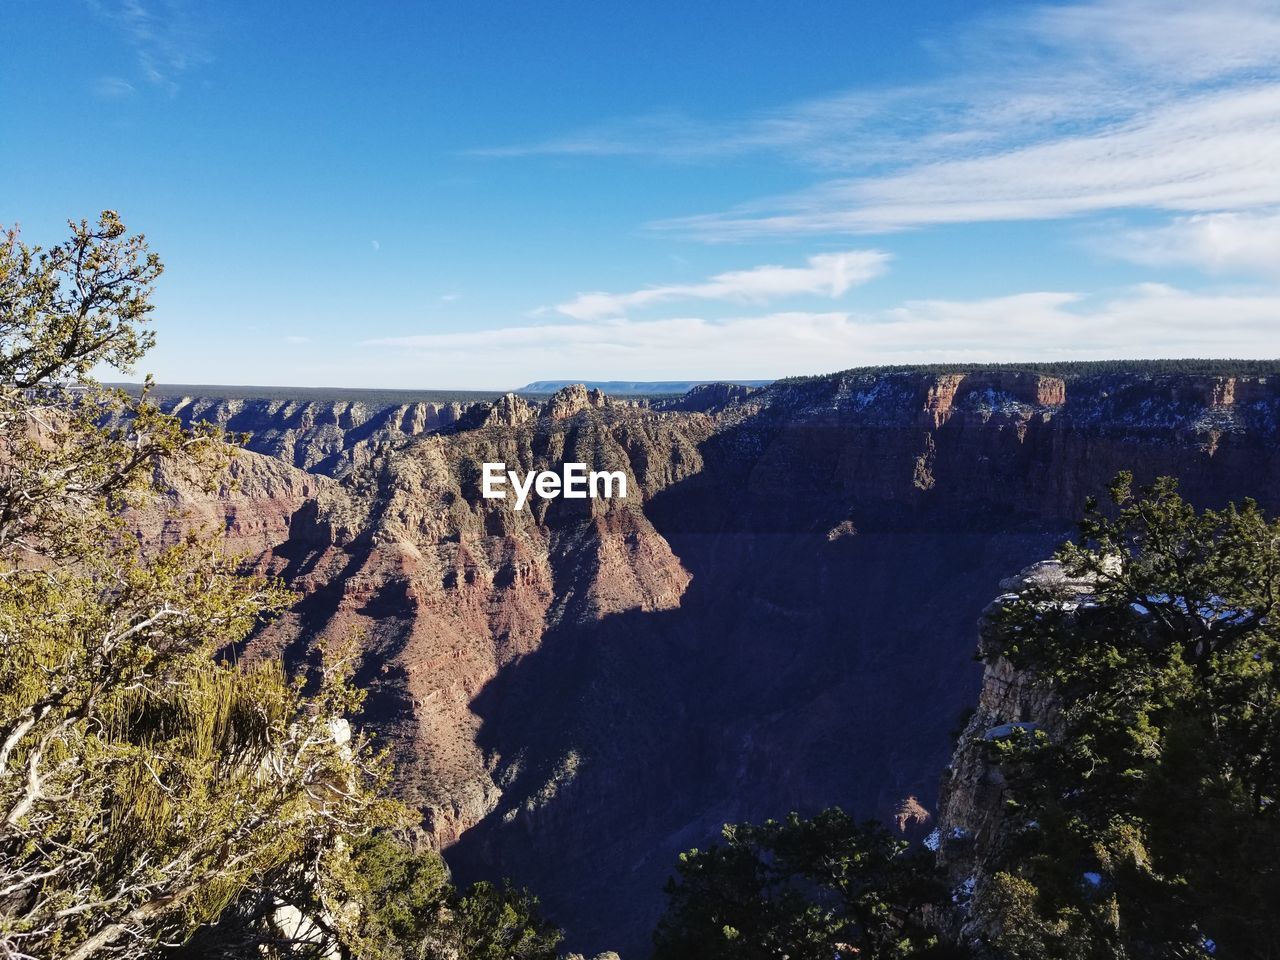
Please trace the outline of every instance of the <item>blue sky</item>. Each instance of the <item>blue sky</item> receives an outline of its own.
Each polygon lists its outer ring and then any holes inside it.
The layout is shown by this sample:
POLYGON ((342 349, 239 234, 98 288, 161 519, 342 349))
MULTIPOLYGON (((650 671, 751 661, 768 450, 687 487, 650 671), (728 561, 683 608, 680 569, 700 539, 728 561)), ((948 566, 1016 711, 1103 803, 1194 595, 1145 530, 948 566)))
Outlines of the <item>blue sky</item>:
POLYGON ((533 379, 766 378, 886 362, 1280 355, 1280 2, 1112 0, 1065 4, 859 0, 691 2, 191 3, 184 0, 0 0, 6 55, 0 61, 0 224, 20 223, 28 242, 60 240, 67 220, 111 207, 148 236, 168 267, 157 292, 159 345, 142 367, 165 382, 507 389, 533 379))

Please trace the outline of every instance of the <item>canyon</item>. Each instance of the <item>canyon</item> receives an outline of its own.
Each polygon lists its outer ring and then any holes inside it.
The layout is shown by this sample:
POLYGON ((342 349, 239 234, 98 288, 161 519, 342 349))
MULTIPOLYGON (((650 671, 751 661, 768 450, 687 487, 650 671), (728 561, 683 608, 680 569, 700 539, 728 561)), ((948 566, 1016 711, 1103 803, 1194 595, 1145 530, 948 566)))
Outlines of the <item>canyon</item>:
POLYGON ((1019 712, 1002 701, 1023 695, 998 663, 975 662, 979 616, 1006 577, 1049 555, 1072 531, 1085 499, 1126 468, 1143 481, 1174 474, 1190 500, 1209 507, 1251 495, 1270 511, 1280 508, 1280 376, 1174 372, 1136 362, 1125 369, 853 371, 756 387, 707 384, 676 398, 630 403, 575 385, 546 398, 403 404, 159 396, 165 410, 249 434, 223 486, 211 495, 176 477, 165 508, 134 519, 144 536, 165 541, 192 524, 217 527, 254 568, 281 576, 299 599, 250 641, 243 656, 278 656, 302 670, 323 644, 353 638, 361 654, 355 681, 368 692, 362 718, 394 753, 398 793, 422 811, 422 829, 461 880, 507 876, 537 893, 573 949, 642 958, 677 853, 713 840, 723 823, 813 812, 830 805, 884 820, 918 840, 933 830, 942 778, 944 823, 986 830, 975 794, 983 773, 951 755, 960 719, 982 693, 982 722, 1019 712), (576 463, 626 476, 627 499, 492 500, 482 496, 483 464, 498 461, 524 474, 576 463))

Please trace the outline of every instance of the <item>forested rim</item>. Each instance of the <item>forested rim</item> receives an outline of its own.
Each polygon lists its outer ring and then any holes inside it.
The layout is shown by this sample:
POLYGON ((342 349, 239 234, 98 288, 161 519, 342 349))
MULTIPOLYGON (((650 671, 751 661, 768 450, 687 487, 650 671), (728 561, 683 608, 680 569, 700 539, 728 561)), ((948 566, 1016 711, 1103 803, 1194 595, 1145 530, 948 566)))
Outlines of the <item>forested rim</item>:
POLYGON ((1171 359, 970 363, 937 363, 914 365, 891 365, 856 367, 828 374, 789 377, 776 381, 776 385, 813 383, 840 377, 897 374, 941 374, 1026 373, 1060 377, 1068 380, 1094 377, 1131 375, 1147 377, 1165 376, 1264 377, 1280 375, 1280 360, 1234 359, 1206 359, 1171 359))

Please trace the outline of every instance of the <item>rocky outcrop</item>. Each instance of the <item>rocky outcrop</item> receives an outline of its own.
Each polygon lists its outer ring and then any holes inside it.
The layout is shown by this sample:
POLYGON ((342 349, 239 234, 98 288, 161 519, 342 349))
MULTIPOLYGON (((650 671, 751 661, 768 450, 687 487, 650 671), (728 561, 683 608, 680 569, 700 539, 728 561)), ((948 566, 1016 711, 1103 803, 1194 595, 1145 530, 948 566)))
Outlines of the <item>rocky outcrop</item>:
POLYGON ((925 422, 936 428, 947 421, 957 406, 963 406, 967 399, 971 407, 1019 404, 1043 408, 1061 407, 1066 401, 1066 385, 1064 379, 1031 373, 997 372, 976 374, 943 374, 925 378, 922 384, 922 403, 925 422))
POLYGON ((475 412, 478 416, 478 424, 482 426, 515 427, 525 424, 536 416, 536 409, 518 395, 507 393, 491 405, 484 408, 476 408, 475 412))
POLYGON ((221 532, 230 554, 250 558, 260 564, 271 564, 276 550, 285 546, 295 536, 294 519, 301 511, 343 496, 337 483, 325 477, 309 474, 274 458, 240 449, 210 488, 191 466, 165 465, 157 481, 167 493, 143 509, 130 510, 126 515, 128 528, 149 546, 172 546, 188 531, 221 532))
POLYGON ((760 388, 728 383, 709 383, 696 386, 679 398, 658 401, 654 404, 658 409, 697 412, 710 412, 722 409, 732 404, 745 401, 753 394, 758 392, 760 388))
MULTIPOLYGON (((302 457, 314 470, 342 461, 341 483, 250 457, 245 501, 230 490, 206 509, 224 520, 302 595, 296 607, 254 639, 250 653, 306 665, 319 639, 360 638, 366 715, 398 757, 398 789, 422 809, 425 825, 461 879, 507 875, 537 891, 576 949, 641 958, 676 854, 716 836, 722 824, 836 805, 916 829, 938 802, 937 772, 948 765, 954 720, 981 690, 984 731, 1046 710, 1033 684, 999 663, 972 662, 972 621, 1002 575, 1048 554, 1071 530, 1086 495, 1099 492, 1118 470, 1178 475, 1189 498, 1206 506, 1249 494, 1273 511, 1280 503, 1280 393, 1268 379, 1158 375, 1129 373, 1060 378, 1016 373, 853 372, 746 391, 707 389, 684 404, 627 405, 572 387, 537 406, 515 396, 474 406, 444 428, 365 434, 332 410, 332 447, 316 417, 281 450, 342 451, 302 457), (627 500, 534 500, 524 509, 480 497, 480 464, 499 461, 521 472, 575 461, 628 476, 627 500)), ((981 791, 998 789, 976 754, 956 757, 935 822, 943 835, 993 836, 981 791)), ((958 846, 946 853, 958 873, 971 869, 958 846)))
POLYGON ((1030 589, 1039 597, 1052 596, 1068 611, 1080 610, 1092 587, 1088 581, 1068 579, 1057 561, 1043 561, 1000 583, 1004 592, 985 609, 979 621, 978 655, 984 666, 976 708, 959 737, 951 763, 944 772, 938 802, 937 828, 928 841, 950 881, 954 909, 939 919, 950 938, 965 942, 979 941, 985 932, 967 910, 968 903, 981 895, 1010 841, 1005 778, 991 753, 992 742, 1020 731, 1040 730, 1051 736, 1057 731, 1061 703, 1051 686, 1033 673, 1019 668, 1001 654, 1009 638, 1000 616, 1006 606, 1030 589))
POLYGON ((603 408, 608 400, 600 389, 587 389, 582 383, 566 387, 556 392, 547 403, 545 414, 553 420, 563 420, 583 410, 603 408))

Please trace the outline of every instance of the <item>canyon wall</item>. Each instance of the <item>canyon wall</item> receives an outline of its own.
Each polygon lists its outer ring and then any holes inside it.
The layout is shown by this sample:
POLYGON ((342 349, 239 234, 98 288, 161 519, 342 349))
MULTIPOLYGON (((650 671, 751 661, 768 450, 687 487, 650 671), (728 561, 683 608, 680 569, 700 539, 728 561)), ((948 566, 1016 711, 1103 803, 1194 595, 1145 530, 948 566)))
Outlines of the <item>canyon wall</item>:
POLYGON ((252 640, 248 653, 306 663, 320 640, 356 636, 364 654, 357 681, 369 690, 365 717, 396 751, 399 789, 423 810, 423 826, 462 879, 508 875, 537 892, 576 950, 618 949, 629 960, 642 957, 677 852, 713 839, 723 822, 811 812, 831 804, 888 820, 909 795, 932 812, 958 719, 979 693, 983 670, 973 659, 976 619, 1001 578, 1050 553, 1070 533, 1087 494, 1101 492, 1117 470, 1178 475, 1189 498, 1207 506, 1251 494, 1272 510, 1280 506, 1280 389, 1267 379, 1152 374, 1129 373, 1061 378, 1032 373, 855 373, 779 383, 764 389, 703 387, 676 401, 623 405, 579 386, 536 405, 516 397, 413 420, 433 426, 410 432, 401 413, 376 417, 321 405, 303 415, 288 405, 228 408, 191 399, 180 410, 242 429, 258 428, 248 445, 289 462, 278 476, 254 458, 248 502, 230 492, 209 509, 301 593, 295 608, 252 640), (629 476, 627 500, 534 500, 525 510, 480 496, 480 464, 495 460, 521 471, 576 461, 629 476))
POLYGON ((304 470, 335 476, 345 475, 357 464, 366 461, 370 451, 405 438, 440 430, 458 422, 478 404, 455 402, 370 403, 348 400, 331 401, 239 398, 204 398, 197 396, 167 395, 156 399, 160 408, 188 423, 199 420, 217 424, 231 433, 248 435, 245 444, 251 451, 275 457, 304 470))

